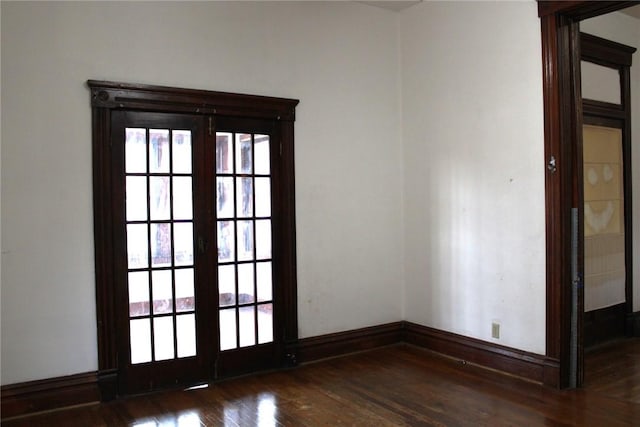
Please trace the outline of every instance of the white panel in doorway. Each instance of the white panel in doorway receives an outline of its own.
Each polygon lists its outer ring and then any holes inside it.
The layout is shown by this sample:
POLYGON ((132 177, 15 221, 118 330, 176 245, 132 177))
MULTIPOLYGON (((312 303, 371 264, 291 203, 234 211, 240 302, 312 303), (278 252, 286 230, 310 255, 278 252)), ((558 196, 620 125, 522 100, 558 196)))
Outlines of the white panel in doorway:
POLYGON ((620 129, 588 125, 583 126, 584 195, 584 219, 585 311, 594 310, 625 302, 625 282, 626 278, 625 259, 624 217, 622 143, 622 133, 620 129))
POLYGON ((586 99, 611 103, 616 104, 621 104, 620 77, 618 70, 585 61, 581 61, 582 97, 586 99))

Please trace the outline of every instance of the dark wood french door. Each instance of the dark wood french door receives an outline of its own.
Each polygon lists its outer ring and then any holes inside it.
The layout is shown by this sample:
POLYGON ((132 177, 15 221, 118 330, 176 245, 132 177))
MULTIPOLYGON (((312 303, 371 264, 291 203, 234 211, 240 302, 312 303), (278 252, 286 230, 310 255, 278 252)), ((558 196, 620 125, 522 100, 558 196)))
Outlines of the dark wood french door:
POLYGON ((279 260, 277 254, 279 242, 274 233, 279 221, 272 201, 280 196, 277 184, 280 180, 277 161, 280 138, 275 120, 136 111, 114 111, 111 128, 114 172, 114 223, 116 318, 120 333, 118 340, 119 389, 122 394, 136 393, 177 384, 185 384, 277 366, 283 359, 282 337, 277 326, 282 320, 279 260))
POLYGON ((295 363, 297 344, 297 302, 295 242, 294 127, 296 100, 190 89, 91 80, 87 82, 91 92, 98 370, 98 382, 103 400, 164 387, 197 383, 237 374, 295 363))
POLYGON ((126 393, 141 392, 177 383, 186 383, 206 377, 208 359, 206 337, 203 333, 207 323, 207 283, 198 266, 202 265, 201 254, 196 253, 196 232, 202 228, 203 217, 193 193, 198 186, 198 165, 193 162, 194 154, 204 143, 202 118, 184 115, 117 111, 112 116, 112 138, 114 174, 114 205, 120 208, 114 211, 114 223, 116 316, 119 330, 119 364, 122 368, 119 378, 119 389, 126 393))
POLYGON ((218 339, 215 376, 225 376, 272 367, 283 357, 282 338, 279 333, 282 322, 279 307, 282 289, 276 285, 284 281, 278 263, 278 239, 287 235, 275 232, 278 225, 274 207, 279 205, 278 198, 282 196, 272 183, 281 181, 277 162, 271 161, 279 156, 277 141, 281 139, 274 121, 242 118, 219 117, 214 119, 215 143, 207 145, 215 156, 215 161, 206 166, 207 176, 215 174, 215 230, 210 236, 216 235, 217 254, 215 275, 217 285, 215 322, 218 328, 218 339))

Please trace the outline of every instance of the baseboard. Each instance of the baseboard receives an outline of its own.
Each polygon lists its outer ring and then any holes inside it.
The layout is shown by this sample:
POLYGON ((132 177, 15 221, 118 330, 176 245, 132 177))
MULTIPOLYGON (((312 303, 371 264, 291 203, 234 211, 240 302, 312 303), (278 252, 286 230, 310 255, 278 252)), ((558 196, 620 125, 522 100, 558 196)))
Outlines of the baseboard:
MULTIPOLYGON (((409 322, 402 321, 377 326, 301 339, 292 347, 298 362, 305 363, 404 342, 455 358, 520 377, 552 387, 558 388, 559 370, 559 361, 543 356, 423 326, 409 322)), ((93 372, 10 385, 1 387, 1 416, 3 420, 23 415, 116 398, 115 387, 117 372, 111 370, 102 372, 93 372)), ((640 316, 636 316, 634 320, 638 323, 640 316)))
POLYGON ((97 374, 93 372, 79 374, 2 386, 0 390, 1 396, 1 420, 29 414, 100 401, 100 396, 97 384, 97 374))
POLYGON ((117 398, 118 369, 109 369, 107 370, 102 370, 97 372, 97 384, 100 392, 101 400, 104 402, 113 400, 117 398))
POLYGON ((386 345, 405 342, 451 357, 503 372, 552 387, 557 388, 559 375, 559 361, 540 355, 423 326, 409 322, 403 321, 378 326, 302 339, 300 340, 297 348, 298 360, 303 363, 330 357, 339 356, 357 351, 367 350, 386 345))
POLYGON ((298 362, 303 363, 314 361, 326 358, 339 356, 354 352, 373 349, 374 348, 398 343, 402 341, 403 322, 397 322, 382 325, 369 327, 348 331, 301 339, 299 341, 297 347, 297 358, 298 362))
POLYGON ((444 355, 500 371, 532 381, 543 384, 553 386, 554 375, 557 375, 559 364, 555 361, 544 356, 515 349, 480 340, 459 335, 427 327, 409 322, 404 322, 404 340, 408 343, 419 346, 444 355))
POLYGON ((627 327, 628 335, 635 337, 640 337, 640 310, 639 311, 627 314, 627 327))

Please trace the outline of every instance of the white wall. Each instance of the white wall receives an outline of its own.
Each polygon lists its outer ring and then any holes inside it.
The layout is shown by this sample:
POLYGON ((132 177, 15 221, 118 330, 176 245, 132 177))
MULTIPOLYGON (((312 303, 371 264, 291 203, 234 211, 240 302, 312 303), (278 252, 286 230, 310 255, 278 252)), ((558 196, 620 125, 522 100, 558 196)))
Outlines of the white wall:
POLYGON ((544 151, 540 27, 535 2, 424 2, 403 11, 401 15, 403 136, 405 173, 405 316, 408 321, 541 354, 545 351, 545 268, 544 151), (501 339, 491 339, 491 321, 501 323, 501 339))
POLYGON ((402 195, 398 44, 398 14, 356 3, 175 3, 127 2, 1 3, 2 121, 2 385, 98 369, 94 291, 90 106, 86 79, 101 79, 300 98, 296 126, 296 181, 299 309, 300 337, 305 337, 401 320, 403 272, 402 195))
MULTIPOLYGON (((632 185, 633 251, 633 307, 634 311, 640 310, 640 53, 636 52, 633 57, 633 63, 630 74, 631 86, 632 133, 632 185)), ((619 12, 616 12, 583 21, 580 25, 581 31, 640 49, 640 20, 619 12)))

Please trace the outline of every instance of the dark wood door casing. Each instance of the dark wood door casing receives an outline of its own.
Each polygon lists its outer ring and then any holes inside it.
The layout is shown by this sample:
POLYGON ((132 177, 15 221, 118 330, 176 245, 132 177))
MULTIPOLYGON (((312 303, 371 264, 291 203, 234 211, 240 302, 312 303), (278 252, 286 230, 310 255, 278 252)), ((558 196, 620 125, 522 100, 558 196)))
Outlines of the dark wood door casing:
MULTIPOLYGON (((215 117, 255 118, 269 120, 275 123, 280 156, 273 160, 278 176, 274 177, 273 191, 277 196, 274 219, 280 237, 277 242, 279 279, 282 285, 278 295, 283 312, 278 314, 279 328, 274 337, 278 336, 278 354, 284 365, 296 359, 295 353, 298 339, 295 239, 294 138, 293 126, 298 100, 259 96, 145 85, 89 80, 88 85, 91 91, 95 253, 98 356, 98 380, 103 400, 112 399, 120 393, 118 389, 119 377, 122 373, 122 359, 119 353, 119 324, 117 308, 121 305, 113 288, 118 279, 116 258, 121 247, 114 226, 117 217, 116 213, 124 210, 123 199, 115 188, 111 123, 116 112, 131 111, 183 114, 200 117, 204 132, 211 132, 215 117)), ((195 210, 203 208, 194 205, 195 210)))
POLYGON ((544 1, 538 0, 538 14, 541 20, 545 157, 546 261, 546 353, 549 368, 545 374, 545 385, 563 388, 569 386, 569 360, 571 293, 571 209, 578 207, 580 200, 578 174, 577 150, 581 140, 582 109, 579 66, 580 56, 579 21, 640 3, 636 1, 544 1))

